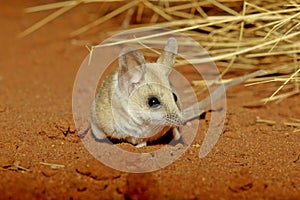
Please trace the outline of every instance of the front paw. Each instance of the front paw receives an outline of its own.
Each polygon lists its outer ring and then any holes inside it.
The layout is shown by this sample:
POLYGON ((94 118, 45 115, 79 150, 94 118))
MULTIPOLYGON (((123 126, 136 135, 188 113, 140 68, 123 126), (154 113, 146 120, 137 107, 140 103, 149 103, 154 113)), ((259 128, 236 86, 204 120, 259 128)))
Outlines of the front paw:
POLYGON ((146 146, 147 146, 147 142, 144 142, 140 143, 135 146, 136 148, 140 148, 146 146))
POLYGON ((173 129, 173 137, 175 140, 179 140, 181 138, 180 131, 178 127, 174 128, 173 129))

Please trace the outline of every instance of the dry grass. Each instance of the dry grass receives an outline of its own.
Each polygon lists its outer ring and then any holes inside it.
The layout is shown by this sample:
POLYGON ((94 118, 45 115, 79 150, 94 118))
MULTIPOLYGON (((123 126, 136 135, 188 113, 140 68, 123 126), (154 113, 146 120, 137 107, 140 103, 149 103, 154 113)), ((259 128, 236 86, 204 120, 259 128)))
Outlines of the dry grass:
MULTIPOLYGON (((271 82, 282 82, 281 86, 269 97, 261 100, 266 102, 276 100, 281 100, 290 96, 299 94, 300 76, 299 58, 300 48, 300 4, 293 0, 285 1, 268 0, 264 1, 255 0, 250 2, 239 0, 205 0, 201 1, 191 0, 182 1, 176 0, 161 1, 157 0, 110 1, 106 0, 73 0, 27 8, 25 12, 35 12, 47 10, 56 10, 50 15, 26 30, 19 35, 23 37, 37 30, 42 26, 55 19, 64 13, 79 5, 98 2, 100 4, 121 4, 118 8, 96 19, 91 23, 86 25, 71 33, 71 38, 83 34, 92 28, 96 27, 118 15, 124 15, 125 19, 122 25, 123 29, 129 29, 133 27, 157 26, 170 29, 177 32, 182 32, 196 40, 208 51, 212 58, 220 68, 223 75, 230 71, 245 71, 245 73, 259 69, 264 69, 268 71, 269 76, 261 77, 254 80, 252 84, 265 84, 271 82)), ((196 59, 192 61, 196 63, 206 62, 206 60, 196 59)))

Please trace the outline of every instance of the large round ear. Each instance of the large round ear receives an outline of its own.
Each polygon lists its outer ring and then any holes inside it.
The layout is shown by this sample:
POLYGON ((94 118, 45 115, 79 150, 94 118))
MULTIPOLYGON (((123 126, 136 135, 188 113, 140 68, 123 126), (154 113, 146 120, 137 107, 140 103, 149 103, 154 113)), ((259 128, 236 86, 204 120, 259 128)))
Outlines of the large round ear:
POLYGON ((145 64, 145 60, 143 54, 138 50, 131 48, 127 47, 127 48, 122 49, 119 55, 119 68, 118 72, 119 86, 126 90, 128 90, 128 94, 130 94, 136 84, 140 82, 143 78, 145 73, 145 69, 146 65, 145 64))
POLYGON ((169 67, 172 67, 175 63, 178 50, 178 46, 177 41, 174 37, 170 37, 172 38, 169 38, 163 52, 159 58, 158 57, 157 63, 159 63, 169 67))
POLYGON ((141 65, 145 64, 145 60, 143 54, 138 50, 128 47, 122 49, 119 55, 119 72, 120 70, 123 74, 128 72, 129 70, 141 65))

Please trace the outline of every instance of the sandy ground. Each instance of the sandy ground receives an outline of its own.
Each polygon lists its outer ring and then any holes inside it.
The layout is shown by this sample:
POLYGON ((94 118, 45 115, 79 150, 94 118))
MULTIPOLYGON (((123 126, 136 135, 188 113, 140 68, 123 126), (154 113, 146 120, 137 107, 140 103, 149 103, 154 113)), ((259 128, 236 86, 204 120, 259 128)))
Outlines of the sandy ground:
MULTIPOLYGON (((270 95, 279 85, 273 84, 245 88, 241 85, 233 88, 228 92, 227 116, 223 132, 213 151, 203 159, 198 158, 199 147, 195 145, 190 147, 180 159, 167 167, 155 172, 143 174, 133 174, 121 172, 105 166, 93 157, 84 147, 76 132, 72 116, 72 89, 77 70, 88 52, 84 47, 73 45, 67 33, 96 18, 98 8, 93 5, 79 7, 25 38, 17 39, 16 35, 33 23, 49 14, 48 12, 25 14, 22 9, 29 6, 38 5, 38 1, 18 1, 4 1, 0 8, 0 22, 1 26, 0 39, 0 183, 0 199, 300 199, 300 149, 299 145, 300 133, 297 129, 282 124, 292 118, 300 118, 300 107, 299 96, 294 96, 278 103, 270 103, 260 106, 245 107, 244 105, 270 95), (256 116, 276 121, 276 125, 259 124, 255 122, 256 116), (42 163, 60 164, 55 169, 42 163)), ((117 17, 115 20, 104 24, 85 38, 96 39, 95 34, 101 30, 103 40, 106 32, 115 29, 121 24, 117 17)), ((208 120, 201 120, 197 136, 192 144, 201 144, 204 133, 208 125, 208 120)), ((125 148, 130 144, 121 144, 125 148)), ((149 150, 156 147, 150 145, 149 150)))

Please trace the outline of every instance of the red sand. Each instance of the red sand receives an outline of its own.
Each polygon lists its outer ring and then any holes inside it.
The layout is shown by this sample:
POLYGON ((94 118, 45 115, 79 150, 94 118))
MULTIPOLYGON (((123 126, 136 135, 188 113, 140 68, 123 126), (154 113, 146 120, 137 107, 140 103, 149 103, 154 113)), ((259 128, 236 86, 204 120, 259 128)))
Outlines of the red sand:
MULTIPOLYGON (((198 158, 199 148, 192 146, 178 161, 163 169, 152 173, 142 174, 128 174, 108 168, 92 157, 82 144, 75 131, 71 110, 73 82, 79 66, 89 52, 83 47, 72 45, 67 34, 97 17, 97 7, 90 5, 79 7, 23 39, 16 39, 17 34, 41 18, 47 16, 49 12, 26 14, 22 10, 29 6, 38 5, 40 1, 4 1, 0 8, 1 35, 0 40, 0 151, 0 199, 300 199, 300 150, 299 146, 300 132, 294 132, 297 128, 287 127, 282 123, 292 118, 300 118, 300 108, 299 95, 286 99, 279 103, 269 103, 265 106, 246 108, 244 104, 270 95, 279 85, 271 84, 246 88, 241 85, 228 91, 228 111, 224 131, 212 152, 202 160, 198 158), (256 116, 277 121, 276 125, 259 124, 255 122, 256 116), (63 168, 53 169, 40 162, 60 164, 63 168), (15 165, 21 166, 29 170, 23 170, 15 165)), ((117 19, 105 24, 86 37, 95 41, 100 30, 110 31, 117 28, 121 22, 117 19)), ((201 143, 207 124, 206 120, 201 120, 199 132, 193 144, 201 143)), ((102 33, 101 39, 105 39, 105 33, 102 33)), ((129 144, 121 144, 126 148, 129 144)), ((149 150, 156 147, 148 146, 149 150)))

